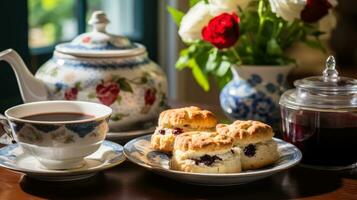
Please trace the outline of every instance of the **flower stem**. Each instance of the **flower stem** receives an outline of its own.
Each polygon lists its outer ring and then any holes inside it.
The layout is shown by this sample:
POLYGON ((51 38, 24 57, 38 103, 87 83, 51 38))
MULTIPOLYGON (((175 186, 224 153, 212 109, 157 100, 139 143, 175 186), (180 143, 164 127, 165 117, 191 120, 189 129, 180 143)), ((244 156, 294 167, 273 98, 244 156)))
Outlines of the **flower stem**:
POLYGON ((231 50, 234 55, 239 63, 240 65, 242 62, 242 61, 237 51, 233 46, 231 49, 231 50))

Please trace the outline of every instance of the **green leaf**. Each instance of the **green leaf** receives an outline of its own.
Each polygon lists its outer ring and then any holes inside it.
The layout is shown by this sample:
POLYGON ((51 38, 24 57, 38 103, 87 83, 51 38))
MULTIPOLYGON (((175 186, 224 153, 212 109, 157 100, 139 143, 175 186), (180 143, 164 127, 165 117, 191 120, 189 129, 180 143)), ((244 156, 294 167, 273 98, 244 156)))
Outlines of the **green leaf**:
POLYGON ((143 84, 144 84, 148 82, 148 80, 146 76, 141 77, 141 81, 140 79, 142 85, 143 84))
POLYGON ((216 75, 219 77, 221 77, 225 75, 230 68, 231 64, 230 62, 226 61, 222 61, 219 66, 218 70, 216 71, 216 75))
POLYGON ((275 62, 279 65, 296 64, 294 65, 298 64, 295 62, 297 61, 291 58, 289 58, 285 56, 282 56, 277 58, 276 57, 275 62))
POLYGON ((112 81, 117 81, 120 77, 116 75, 112 75, 112 81))
POLYGON ((305 39, 303 42, 308 46, 312 48, 319 49, 323 51, 324 53, 328 53, 327 52, 324 46, 321 42, 320 40, 316 39, 305 39))
POLYGON ((81 82, 76 82, 75 84, 75 88, 79 89, 77 90, 82 90, 81 86, 81 82))
POLYGON ((114 121, 118 121, 127 116, 128 116, 128 114, 118 113, 116 114, 111 116, 111 120, 114 121))
POLYGON ((116 99, 116 101, 119 105, 121 102, 122 98, 119 94, 116 99))
POLYGON ((194 54, 197 50, 197 49, 201 47, 198 47, 201 45, 197 44, 192 44, 186 49, 188 49, 188 53, 190 54, 194 54))
POLYGON ((218 57, 218 49, 215 48, 209 55, 206 66, 206 71, 209 72, 213 71, 217 67, 219 62, 220 62, 220 57, 218 57))
POLYGON ((132 87, 131 86, 127 81, 125 78, 119 78, 117 82, 119 85, 121 90, 126 92, 130 92, 133 93, 132 87))
MULTIPOLYGON (((202 69, 204 69, 206 68, 209 55, 209 52, 207 51, 198 51, 196 55, 195 54, 195 59, 198 66, 202 69)), ((203 70, 205 71, 207 70, 203 70)))
POLYGON ((319 30, 315 30, 310 34, 316 37, 318 37, 322 35, 326 34, 326 33, 319 30))
POLYGON ((273 22, 268 20, 264 20, 264 22, 261 28, 261 34, 259 36, 259 43, 265 43, 271 38, 272 38, 273 35, 275 30, 274 28, 274 24, 273 22))
POLYGON ((203 72, 197 64, 195 60, 193 58, 190 62, 190 67, 192 68, 192 72, 194 77, 198 84, 202 87, 204 91, 209 91, 210 88, 207 75, 203 73, 203 72))
POLYGON ((181 49, 180 56, 176 62, 175 67, 180 70, 181 70, 189 65, 188 64, 188 63, 190 59, 189 52, 189 51, 187 48, 182 50, 181 49))
POLYGON ((181 70, 185 68, 186 66, 187 68, 187 63, 188 63, 190 58, 186 55, 184 56, 180 56, 176 62, 175 67, 177 68, 175 69, 181 70))
POLYGON ((191 7, 195 5, 196 4, 202 0, 190 0, 189 3, 189 7, 191 7))
POLYGON ((172 17, 175 23, 179 26, 183 17, 185 14, 184 12, 180 11, 173 7, 169 6, 167 6, 167 9, 170 14, 172 17))
POLYGON ((220 77, 216 77, 216 79, 218 86, 220 90, 223 89, 223 88, 227 83, 231 81, 233 76, 231 71, 227 71, 229 72, 224 75, 225 76, 220 77))
POLYGON ((96 94, 94 93, 90 93, 86 96, 90 99, 96 98, 96 94))
POLYGON ((282 55, 283 53, 283 52, 281 48, 277 42, 276 39, 272 38, 268 41, 267 46, 267 53, 270 55, 282 55))

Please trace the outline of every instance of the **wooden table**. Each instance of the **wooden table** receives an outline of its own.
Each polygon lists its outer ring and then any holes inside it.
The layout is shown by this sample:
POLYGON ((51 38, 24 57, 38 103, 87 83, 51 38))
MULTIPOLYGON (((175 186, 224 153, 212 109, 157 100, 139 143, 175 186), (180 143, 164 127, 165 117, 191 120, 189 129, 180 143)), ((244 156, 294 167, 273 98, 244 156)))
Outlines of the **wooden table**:
POLYGON ((112 169, 110 169, 91 178, 83 181, 64 183, 51 183, 38 181, 4 169, 0 169, 0 200, 43 199, 151 199, 259 199, 291 199, 295 198, 308 199, 334 200, 339 199, 357 199, 357 172, 353 171, 340 173, 336 173, 313 170, 300 167, 299 166, 265 179, 245 185, 224 187, 195 186, 178 182, 162 177, 133 164, 126 160, 124 163, 112 169))
MULTIPOLYGON (((156 199, 225 199, 262 199, 266 200, 275 199, 322 199, 320 200, 352 199, 357 200, 357 169, 351 171, 335 172, 321 171, 303 168, 298 166, 262 180, 244 185, 224 187, 195 186, 182 183, 157 175, 126 160, 124 163, 114 168, 105 171, 89 179, 75 182, 57 183, 41 182, 13 172, 0 168, 0 200, 45 199, 156 199)), ((209 107, 205 107, 218 113, 219 108, 209 107)))

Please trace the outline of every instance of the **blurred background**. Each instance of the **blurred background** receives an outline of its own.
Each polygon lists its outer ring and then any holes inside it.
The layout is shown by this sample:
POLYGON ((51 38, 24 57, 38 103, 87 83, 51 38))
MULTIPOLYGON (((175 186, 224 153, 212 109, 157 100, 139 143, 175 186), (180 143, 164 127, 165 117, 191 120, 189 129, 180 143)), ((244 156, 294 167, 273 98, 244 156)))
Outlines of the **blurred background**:
MULTIPOLYGON (((0 20, 2 27, 0 33, 0 51, 11 48, 19 52, 33 73, 45 62, 51 57, 56 44, 72 40, 76 35, 91 30, 86 23, 93 10, 105 10, 111 22, 107 32, 128 36, 133 41, 142 43, 147 47, 150 58, 158 63, 166 71, 169 81, 169 97, 175 101, 197 103, 219 107, 219 90, 214 87, 206 94, 195 82, 189 71, 176 71, 174 67, 178 53, 183 46, 178 37, 176 27, 166 10, 167 5, 173 6, 183 10, 187 10, 188 0, 62 0, 12 0, 10 1, 0 1, 0 20)), ((340 73, 344 75, 357 78, 357 9, 357 1, 345 0, 340 0, 337 9, 338 22, 336 28, 331 35, 325 37, 324 42, 328 47, 328 54, 336 55, 340 73)), ((291 82, 296 79, 321 73, 324 66, 326 55, 317 50, 312 50, 302 44, 298 44, 289 50, 289 54, 298 60, 299 66, 293 70, 288 82, 291 82)), ((8 65, 0 62, 0 108, 1 112, 12 106, 22 102, 14 73, 8 65)))

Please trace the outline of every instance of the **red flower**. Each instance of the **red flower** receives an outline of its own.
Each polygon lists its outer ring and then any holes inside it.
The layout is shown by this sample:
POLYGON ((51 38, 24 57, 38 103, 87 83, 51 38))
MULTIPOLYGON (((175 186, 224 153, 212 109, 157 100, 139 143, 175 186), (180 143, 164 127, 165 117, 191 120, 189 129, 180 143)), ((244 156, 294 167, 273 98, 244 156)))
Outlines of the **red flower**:
POLYGON ((239 17, 234 13, 232 14, 224 13, 215 17, 209 21, 208 25, 203 28, 202 33, 203 40, 210 42, 211 44, 220 49, 227 48, 228 48, 234 45, 238 39, 239 35, 239 17))
POLYGON ((76 88, 70 88, 66 90, 64 94, 66 100, 76 100, 77 98, 78 93, 78 89, 76 88))
POLYGON ((144 100, 145 98, 145 105, 153 105, 156 99, 156 89, 152 88, 153 89, 148 89, 146 90, 144 100))
POLYGON ((103 104, 109 106, 115 102, 119 93, 120 89, 118 84, 114 82, 106 82, 108 83, 104 83, 97 85, 96 89, 96 93, 97 97, 100 101, 103 104))
POLYGON ((312 23, 316 22, 326 15, 328 14, 328 10, 333 7, 332 6, 328 1, 329 0, 307 0, 306 5, 305 7, 301 13, 301 19, 306 22, 308 23, 312 23))

